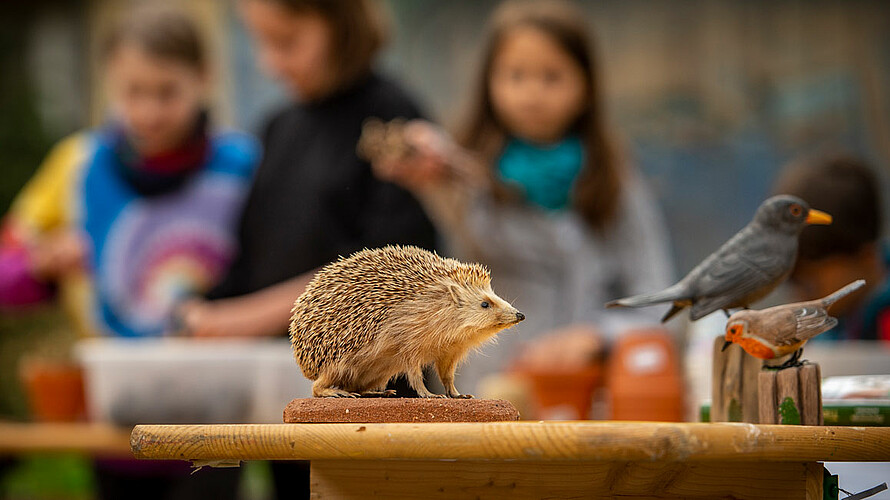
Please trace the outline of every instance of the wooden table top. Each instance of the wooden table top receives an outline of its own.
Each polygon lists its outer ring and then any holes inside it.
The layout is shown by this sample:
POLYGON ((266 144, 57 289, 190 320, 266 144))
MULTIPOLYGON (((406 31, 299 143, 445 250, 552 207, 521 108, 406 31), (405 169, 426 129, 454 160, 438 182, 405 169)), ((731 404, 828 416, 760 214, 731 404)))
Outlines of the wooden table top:
POLYGON ((548 422, 521 421, 517 422, 464 423, 191 425, 139 425, 134 428, 130 441, 134 455, 139 458, 197 460, 263 460, 267 459, 338 460, 399 459, 525 460, 642 461, 730 461, 741 462, 890 461, 890 427, 830 427, 717 423, 596 422, 589 421, 548 422))
POLYGON ((0 422, 0 456, 42 452, 79 452, 99 456, 132 457, 129 439, 131 429, 101 424, 73 423, 22 423, 0 422))

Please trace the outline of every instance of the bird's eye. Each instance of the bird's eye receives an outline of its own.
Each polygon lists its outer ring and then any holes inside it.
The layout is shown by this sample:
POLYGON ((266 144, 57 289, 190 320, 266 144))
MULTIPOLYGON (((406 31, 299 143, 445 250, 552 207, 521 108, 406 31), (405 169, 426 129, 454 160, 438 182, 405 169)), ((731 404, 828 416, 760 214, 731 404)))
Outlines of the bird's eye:
POLYGON ((803 211, 803 209, 800 205, 794 204, 790 206, 790 212, 794 217, 798 217, 802 215, 803 211))
POLYGON ((484 301, 481 303, 481 307, 486 309, 490 307, 490 305, 488 301, 484 301))

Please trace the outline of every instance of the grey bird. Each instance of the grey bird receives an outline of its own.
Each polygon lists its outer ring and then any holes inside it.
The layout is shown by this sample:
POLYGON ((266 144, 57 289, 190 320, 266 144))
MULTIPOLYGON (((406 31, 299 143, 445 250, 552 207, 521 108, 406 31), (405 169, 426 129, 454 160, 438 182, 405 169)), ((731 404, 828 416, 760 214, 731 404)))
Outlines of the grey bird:
POLYGON ((605 307, 638 307, 669 302, 674 305, 661 320, 666 321, 685 308, 690 307, 690 319, 696 320, 722 308, 728 317, 728 309, 745 308, 768 294, 788 277, 795 263, 800 231, 808 224, 831 224, 831 216, 823 212, 810 208, 804 200, 790 195, 778 195, 765 200, 757 210, 751 222, 674 285, 662 291, 623 298, 607 303, 605 307))

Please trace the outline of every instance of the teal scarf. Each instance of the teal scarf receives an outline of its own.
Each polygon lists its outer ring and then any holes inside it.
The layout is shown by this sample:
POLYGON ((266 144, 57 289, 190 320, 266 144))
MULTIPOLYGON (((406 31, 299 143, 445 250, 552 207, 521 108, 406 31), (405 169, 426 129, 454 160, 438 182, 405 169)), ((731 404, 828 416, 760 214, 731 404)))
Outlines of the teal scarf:
POLYGON ((568 206, 573 185, 584 164, 584 152, 582 143, 579 137, 571 136, 555 144, 540 145, 515 138, 509 139, 498 161, 498 170, 501 180, 520 189, 524 194, 527 201, 542 208, 553 210, 562 210, 568 206))

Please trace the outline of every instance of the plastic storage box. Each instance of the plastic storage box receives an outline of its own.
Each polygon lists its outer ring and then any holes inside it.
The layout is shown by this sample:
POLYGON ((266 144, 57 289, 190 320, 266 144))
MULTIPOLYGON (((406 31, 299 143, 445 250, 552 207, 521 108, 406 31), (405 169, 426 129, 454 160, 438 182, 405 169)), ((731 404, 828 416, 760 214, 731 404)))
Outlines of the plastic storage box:
POLYGON ((311 382, 304 378, 293 358, 290 344, 286 339, 242 340, 161 339, 92 339, 83 341, 76 346, 76 353, 85 370, 87 411, 91 420, 126 425, 141 423, 281 423, 284 407, 292 398, 311 396, 311 382))

